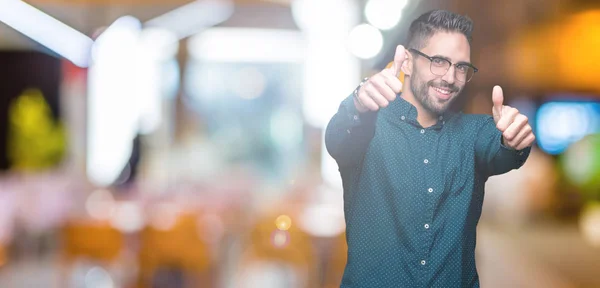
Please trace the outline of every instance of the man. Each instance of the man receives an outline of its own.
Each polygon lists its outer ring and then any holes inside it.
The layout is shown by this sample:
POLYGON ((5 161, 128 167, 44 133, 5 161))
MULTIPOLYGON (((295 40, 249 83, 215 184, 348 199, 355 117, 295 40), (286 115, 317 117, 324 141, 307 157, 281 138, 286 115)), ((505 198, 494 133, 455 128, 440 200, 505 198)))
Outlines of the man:
POLYGON ((422 15, 411 24, 407 48, 398 45, 392 66, 363 81, 351 96, 344 100, 328 125, 326 133, 326 146, 331 156, 337 161, 344 185, 344 206, 347 228, 348 258, 341 287, 480 287, 475 263, 476 227, 480 217, 484 194, 484 184, 489 177, 521 167, 529 155, 530 147, 535 139, 527 118, 516 109, 503 104, 503 93, 499 86, 492 88, 493 116, 463 114, 448 109, 477 70, 470 62, 470 49, 472 22, 469 18, 446 11, 436 10, 422 15), (404 72, 404 90, 397 76, 400 72, 404 72))

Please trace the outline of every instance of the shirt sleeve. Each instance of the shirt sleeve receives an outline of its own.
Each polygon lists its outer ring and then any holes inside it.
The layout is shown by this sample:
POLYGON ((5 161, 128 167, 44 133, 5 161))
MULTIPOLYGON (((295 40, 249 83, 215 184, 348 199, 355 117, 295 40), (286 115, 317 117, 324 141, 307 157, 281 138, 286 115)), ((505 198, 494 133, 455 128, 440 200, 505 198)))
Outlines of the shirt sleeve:
POLYGON ((475 147, 478 166, 482 168, 486 177, 502 174, 521 167, 527 159, 530 153, 531 147, 524 148, 523 150, 515 150, 505 146, 502 143, 502 134, 497 128, 492 116, 486 116, 485 120, 479 129, 476 140, 475 147))
POLYGON ((337 161, 340 170, 347 168, 355 168, 361 162, 374 135, 377 112, 368 111, 370 112, 361 113, 357 110, 354 104, 354 97, 351 95, 341 103, 337 112, 332 118, 327 126, 325 136, 325 143, 327 151, 337 161))

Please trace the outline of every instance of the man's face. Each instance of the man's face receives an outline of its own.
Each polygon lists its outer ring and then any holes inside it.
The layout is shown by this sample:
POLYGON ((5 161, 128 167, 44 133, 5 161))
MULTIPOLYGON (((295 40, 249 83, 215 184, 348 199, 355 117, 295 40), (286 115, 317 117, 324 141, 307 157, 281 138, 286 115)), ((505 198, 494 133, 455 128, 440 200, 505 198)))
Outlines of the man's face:
MULTIPOLYGON (((456 73, 454 64, 449 68, 445 75, 441 76, 436 75, 431 72, 431 61, 413 52, 413 67, 410 84, 410 87, 415 97, 426 110, 436 115, 440 115, 446 111, 454 99, 458 97, 465 85, 465 82, 457 81, 455 75, 456 73)), ((419 50, 430 57, 435 56, 445 58, 449 60, 453 63, 462 62, 470 63, 470 45, 465 36, 460 33, 450 32, 437 32, 429 40, 426 46, 419 50)))

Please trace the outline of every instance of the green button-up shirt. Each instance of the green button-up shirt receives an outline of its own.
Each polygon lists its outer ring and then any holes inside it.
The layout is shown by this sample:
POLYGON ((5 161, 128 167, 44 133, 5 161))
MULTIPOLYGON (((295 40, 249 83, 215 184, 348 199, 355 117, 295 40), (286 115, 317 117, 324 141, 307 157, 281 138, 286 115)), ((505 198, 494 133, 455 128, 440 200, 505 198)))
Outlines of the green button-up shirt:
POLYGON ((348 248, 348 258, 341 287, 480 287, 475 262, 476 227, 480 218, 484 196, 484 185, 488 177, 522 167, 529 154, 530 147, 520 151, 512 150, 502 145, 500 132, 491 116, 448 112, 441 116, 434 126, 423 128, 417 121, 417 109, 400 96, 388 106, 376 112, 357 113, 352 96, 345 99, 328 125, 325 138, 327 150, 338 164, 344 188, 344 207, 348 248))

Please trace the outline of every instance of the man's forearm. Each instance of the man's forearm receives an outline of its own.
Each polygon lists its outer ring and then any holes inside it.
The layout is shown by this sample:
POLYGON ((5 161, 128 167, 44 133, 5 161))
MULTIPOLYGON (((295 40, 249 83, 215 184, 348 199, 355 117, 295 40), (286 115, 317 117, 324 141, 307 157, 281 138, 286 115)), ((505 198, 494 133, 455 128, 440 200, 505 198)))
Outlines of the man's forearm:
POLYGON ((353 97, 351 96, 343 101, 337 112, 330 121, 327 127, 325 137, 325 142, 328 152, 337 162, 340 168, 356 165, 362 158, 375 132, 375 128, 376 112, 370 112, 360 113, 355 106, 353 97))

